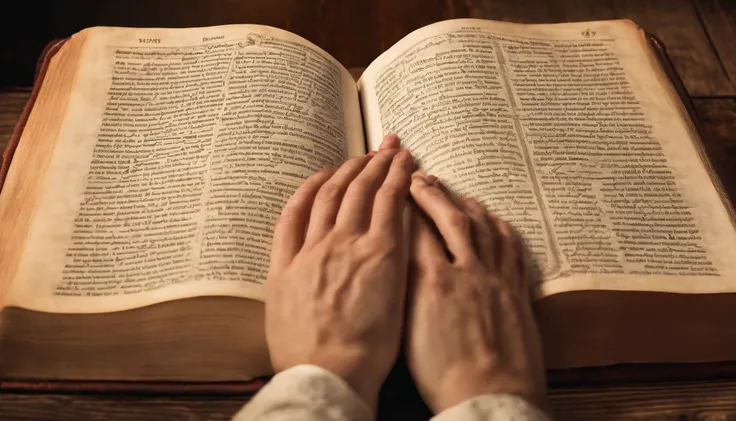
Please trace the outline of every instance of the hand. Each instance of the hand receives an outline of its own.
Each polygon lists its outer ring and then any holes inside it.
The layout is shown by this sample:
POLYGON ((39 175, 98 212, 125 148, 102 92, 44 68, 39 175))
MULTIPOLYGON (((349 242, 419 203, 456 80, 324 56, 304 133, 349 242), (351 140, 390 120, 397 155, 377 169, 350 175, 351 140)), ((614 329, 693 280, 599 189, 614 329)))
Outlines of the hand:
POLYGON ((540 342, 530 305, 526 277, 525 253, 521 242, 509 225, 490 214, 475 200, 451 197, 438 186, 435 178, 416 173, 411 184, 411 195, 426 216, 416 212, 413 218, 412 254, 410 258, 410 285, 407 327, 407 363, 420 393, 431 409, 438 413, 467 399, 482 394, 505 393, 519 396, 541 408, 546 408, 546 386, 540 342))
POLYGON ((400 348, 404 311, 408 259, 403 226, 403 211, 408 199, 413 161, 408 151, 392 148, 349 160, 338 169, 323 170, 309 178, 287 203, 275 228, 266 293, 266 338, 274 369, 278 372, 300 364, 313 364, 327 369, 346 380, 368 405, 375 409, 379 389, 396 360, 400 348))

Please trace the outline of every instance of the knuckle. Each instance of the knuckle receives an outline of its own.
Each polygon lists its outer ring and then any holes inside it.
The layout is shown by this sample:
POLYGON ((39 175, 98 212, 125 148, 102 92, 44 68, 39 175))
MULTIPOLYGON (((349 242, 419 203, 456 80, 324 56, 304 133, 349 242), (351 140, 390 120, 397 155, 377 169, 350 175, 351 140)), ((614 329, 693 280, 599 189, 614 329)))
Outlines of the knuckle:
POLYGON ((474 198, 470 197, 467 197, 463 200, 471 207, 476 208, 480 207, 480 205, 478 201, 474 198))
POLYGON ((513 272, 518 271, 519 265, 520 256, 514 244, 508 241, 504 247, 504 252, 502 257, 503 261, 502 263, 509 271, 513 272))
POLYGON ((384 167, 393 160, 392 159, 395 154, 395 149, 383 149, 385 150, 380 150, 373 156, 371 161, 373 166, 380 167, 384 167))
POLYGON ((460 259, 455 259, 453 265, 463 271, 469 273, 478 273, 482 271, 482 264, 477 256, 467 256, 460 259))
POLYGON ((362 155, 364 156, 359 156, 351 158, 344 162, 339 168, 340 171, 345 171, 345 169, 353 170, 366 164, 372 157, 368 155, 362 155))
POLYGON ((372 180, 367 179, 364 177, 359 177, 352 181, 349 187, 349 191, 352 193, 362 193, 371 190, 373 185, 372 180))
POLYGON ((497 219, 497 226, 499 231, 503 236, 508 238, 512 241, 514 236, 514 232, 510 224, 503 220, 499 219, 497 219))
POLYGON ((405 185, 394 183, 385 183, 378 189, 377 195, 388 198, 398 198, 407 195, 407 190, 405 185))
POLYGON ((295 206, 287 205, 282 211, 277 220, 276 223, 278 225, 288 224, 299 218, 300 215, 295 206))
POLYGON ((342 190, 340 186, 334 183, 327 182, 323 185, 318 192, 315 200, 322 202, 327 202, 336 200, 342 195, 342 190))
POLYGON ((322 168, 315 173, 309 178, 313 178, 312 179, 325 177, 329 175, 331 175, 337 170, 333 167, 324 167, 326 168, 322 168))
POLYGON ((394 162, 398 165, 402 167, 406 167, 410 164, 413 164, 413 158, 410 153, 406 150, 399 150, 399 151, 394 157, 394 162))
POLYGON ((362 156, 357 156, 349 159, 342 165, 347 166, 355 166, 360 165, 365 162, 372 158, 368 155, 364 155, 362 156))
POLYGON ((395 235, 386 235, 382 233, 380 234, 377 233, 373 238, 371 242, 377 246, 377 248, 381 250, 384 255, 391 254, 395 253, 399 248, 399 242, 395 235))
POLYGON ((444 288, 446 283, 445 278, 435 271, 425 271, 424 273, 427 284, 434 287, 439 287, 444 288))
POLYGON ((423 183, 416 181, 412 180, 412 182, 410 186, 410 192, 415 195, 418 195, 422 193, 422 190, 424 186, 423 183))
POLYGON ((379 157, 383 159, 390 159, 397 155, 399 151, 399 149, 391 148, 389 149, 385 149, 378 151, 376 157, 379 157))
POLYGON ((431 287, 445 291, 454 283, 450 281, 452 278, 452 274, 447 269, 437 265, 426 266, 422 272, 422 275, 426 283, 431 287))
POLYGON ((512 285, 507 282, 500 287, 494 290, 494 293, 497 304, 501 308, 507 309, 514 308, 516 303, 516 300, 513 294, 514 289, 512 285))
POLYGON ((473 198, 466 198, 465 201, 468 207, 471 211, 479 216, 484 216, 486 212, 485 208, 483 206, 480 202, 473 198))
POLYGON ((485 214, 475 209, 468 209, 468 213, 472 219, 475 224, 484 232, 490 232, 490 225, 485 217, 485 214))
POLYGON ((432 188, 432 186, 423 181, 419 180, 417 181, 412 181, 410 187, 410 191, 412 194, 419 195, 433 196, 436 197, 440 193, 439 190, 432 188))
POLYGON ((470 230, 471 220, 470 222, 470 217, 466 214, 462 212, 458 211, 453 211, 448 216, 448 221, 449 225, 457 229, 465 232, 470 230))

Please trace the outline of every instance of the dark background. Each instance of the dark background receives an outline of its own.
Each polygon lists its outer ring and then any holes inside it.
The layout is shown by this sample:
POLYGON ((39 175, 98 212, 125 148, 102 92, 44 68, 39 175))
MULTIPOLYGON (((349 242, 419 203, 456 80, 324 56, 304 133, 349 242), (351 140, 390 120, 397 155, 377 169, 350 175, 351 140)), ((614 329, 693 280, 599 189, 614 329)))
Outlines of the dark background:
POLYGON ((557 22, 625 18, 631 18, 648 31, 658 34, 676 57, 675 64, 692 95, 735 94, 736 90, 728 74, 736 68, 736 57, 718 57, 724 54, 718 43, 736 43, 734 24, 736 1, 725 0, 410 0, 58 0, 1 0, 0 8, 0 89, 10 86, 31 86, 34 65, 45 44, 53 39, 66 37, 86 27, 95 25, 153 27, 180 27, 243 23, 267 24, 292 31, 319 45, 348 67, 364 67, 379 54, 412 30, 435 21, 458 17, 475 17, 522 22, 557 22), (698 80, 699 86, 693 91, 692 80, 698 80))
POLYGON ((0 88, 10 86, 27 86, 32 84, 33 67, 44 45, 53 39, 67 37, 87 26, 177 27, 203 26, 242 23, 254 23, 274 26, 294 32, 321 46, 348 67, 365 66, 380 53, 411 30, 432 22, 455 16, 469 16, 469 11, 462 3, 442 0, 386 1, 323 0, 319 1, 291 0, 78 0, 43 1, 33 0, 13 1, 3 7, 0 26, 5 42, 0 42, 0 88))

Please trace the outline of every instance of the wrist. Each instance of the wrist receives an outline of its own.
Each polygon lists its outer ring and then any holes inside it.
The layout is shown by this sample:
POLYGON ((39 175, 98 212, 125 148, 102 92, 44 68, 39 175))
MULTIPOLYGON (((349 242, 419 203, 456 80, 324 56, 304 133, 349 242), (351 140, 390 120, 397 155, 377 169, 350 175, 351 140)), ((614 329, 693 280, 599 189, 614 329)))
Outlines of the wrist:
POLYGON ((450 370, 442 381, 432 399, 427 403, 436 414, 472 398, 483 395, 512 395, 518 397, 539 408, 544 411, 548 408, 545 385, 538 386, 535 381, 527 376, 505 373, 481 374, 477 371, 454 373, 450 370))
POLYGON ((328 353, 310 358, 309 364, 315 365, 328 371, 343 380, 346 384, 375 414, 377 409, 378 396, 382 382, 382 380, 377 379, 376 370, 365 364, 363 359, 349 357, 342 354, 338 355, 328 353))
POLYGON ((375 416, 377 409, 378 395, 379 393, 380 385, 374 386, 372 382, 368 381, 356 373, 352 373, 342 370, 331 365, 322 365, 314 364, 330 372, 337 377, 341 379, 352 392, 367 405, 375 416))

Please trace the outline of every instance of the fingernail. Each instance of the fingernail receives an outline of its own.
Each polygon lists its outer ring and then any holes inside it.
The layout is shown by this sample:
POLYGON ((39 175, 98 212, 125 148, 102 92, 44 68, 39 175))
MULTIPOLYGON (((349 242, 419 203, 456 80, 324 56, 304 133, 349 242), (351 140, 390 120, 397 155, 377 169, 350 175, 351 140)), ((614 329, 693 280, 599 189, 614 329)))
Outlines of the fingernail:
POLYGON ((367 153, 367 156, 372 157, 378 152, 375 151, 371 151, 367 153))
POLYGON ((426 181, 430 184, 437 186, 440 184, 439 180, 436 176, 430 175, 429 174, 426 178, 426 181))

